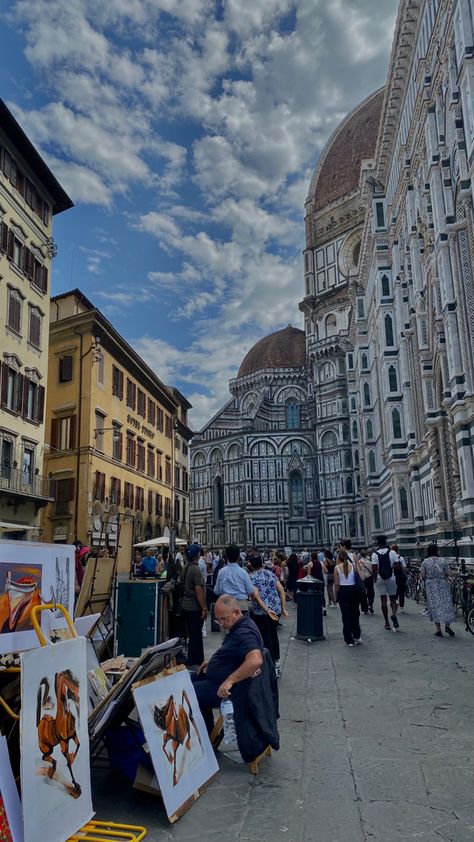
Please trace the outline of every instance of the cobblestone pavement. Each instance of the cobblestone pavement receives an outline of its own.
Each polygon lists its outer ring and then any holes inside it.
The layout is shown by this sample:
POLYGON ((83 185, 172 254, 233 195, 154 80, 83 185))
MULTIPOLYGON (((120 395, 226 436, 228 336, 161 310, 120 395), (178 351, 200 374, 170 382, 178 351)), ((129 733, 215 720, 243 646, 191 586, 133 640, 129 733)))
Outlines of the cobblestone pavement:
MULTIPOLYGON (((400 632, 385 632, 380 612, 362 620, 363 645, 351 649, 343 644, 339 610, 328 610, 326 641, 310 644, 292 638, 295 610, 281 631, 283 674, 280 684, 281 750, 262 762, 260 774, 254 779, 246 768, 221 757, 219 778, 175 825, 169 825, 159 799, 132 790, 109 773, 97 770, 93 774, 93 791, 97 817, 147 825, 150 842, 169 839, 238 842, 347 842, 416 840, 474 842, 474 638, 464 631, 461 621, 455 625, 456 638, 434 638, 434 626, 419 614, 420 607, 409 601, 405 613, 400 613, 400 632)), ((219 634, 208 634, 205 650, 212 651, 219 643, 219 634)))

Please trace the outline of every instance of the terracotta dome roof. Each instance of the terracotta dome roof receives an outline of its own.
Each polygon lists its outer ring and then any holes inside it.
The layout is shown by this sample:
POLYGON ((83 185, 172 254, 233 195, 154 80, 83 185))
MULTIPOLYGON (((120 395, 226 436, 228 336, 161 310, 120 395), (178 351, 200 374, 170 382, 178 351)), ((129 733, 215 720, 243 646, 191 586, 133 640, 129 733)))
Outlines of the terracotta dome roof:
POLYGON ((237 377, 243 377, 263 369, 294 368, 305 366, 305 335, 303 331, 289 325, 285 328, 275 332, 259 340, 247 353, 240 366, 237 377))
POLYGON ((367 98, 352 111, 335 130, 322 153, 310 185, 310 196, 315 196, 314 209, 319 210, 356 189, 359 183, 361 161, 374 157, 385 90, 381 89, 367 98))

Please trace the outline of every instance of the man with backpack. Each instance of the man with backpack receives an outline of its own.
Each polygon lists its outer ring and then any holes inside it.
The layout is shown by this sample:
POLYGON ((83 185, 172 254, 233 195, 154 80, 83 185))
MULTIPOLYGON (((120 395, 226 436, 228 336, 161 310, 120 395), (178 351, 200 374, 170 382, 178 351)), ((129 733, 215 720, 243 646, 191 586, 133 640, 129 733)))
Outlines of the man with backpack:
POLYGON ((384 617, 386 630, 391 630, 391 627, 388 616, 388 610, 387 597, 390 599, 391 617, 394 631, 399 628, 399 623, 397 617, 397 584, 395 575, 400 564, 397 553, 389 549, 385 536, 377 536, 377 550, 372 553, 372 564, 373 576, 381 601, 381 609, 384 617))

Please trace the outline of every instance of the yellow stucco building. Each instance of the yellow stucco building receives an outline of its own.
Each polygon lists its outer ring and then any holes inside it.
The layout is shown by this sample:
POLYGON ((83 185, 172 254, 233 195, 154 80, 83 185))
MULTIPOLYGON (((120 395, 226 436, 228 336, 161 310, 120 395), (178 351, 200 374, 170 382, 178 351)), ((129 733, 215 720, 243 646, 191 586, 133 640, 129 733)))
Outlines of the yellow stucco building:
POLYGON ((39 511, 52 497, 53 489, 43 470, 43 451, 45 428, 45 399, 47 379, 51 260, 56 249, 52 236, 52 216, 72 207, 72 202, 42 159, 5 104, 0 99, 0 318, 0 497, 0 535, 24 539, 39 538, 39 511))
POLYGON ((137 541, 166 534, 172 526, 177 527, 179 537, 188 537, 189 503, 185 509, 185 519, 175 522, 175 515, 181 516, 182 508, 176 505, 177 481, 188 489, 188 471, 175 456, 177 437, 187 431, 185 438, 192 436, 187 424, 188 400, 166 386, 84 295, 78 289, 51 298, 48 388, 46 414, 46 470, 55 487, 55 500, 43 511, 43 541, 70 542, 76 538, 94 547, 106 545, 113 550, 116 544, 119 518, 133 522, 133 538, 137 541))

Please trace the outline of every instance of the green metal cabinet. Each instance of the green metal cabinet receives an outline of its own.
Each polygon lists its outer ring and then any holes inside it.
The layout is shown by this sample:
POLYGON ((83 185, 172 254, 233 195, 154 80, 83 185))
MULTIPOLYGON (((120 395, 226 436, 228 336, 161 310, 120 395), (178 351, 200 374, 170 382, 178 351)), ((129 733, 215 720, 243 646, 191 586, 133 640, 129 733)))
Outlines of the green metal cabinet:
POLYGON ((114 651, 116 655, 121 654, 131 657, 139 657, 144 649, 161 642, 160 635, 162 602, 161 593, 164 584, 164 580, 134 580, 136 581, 118 582, 116 596, 116 614, 114 651))

